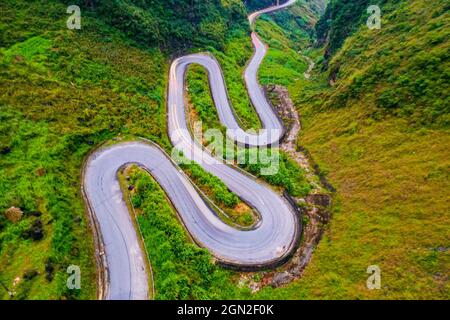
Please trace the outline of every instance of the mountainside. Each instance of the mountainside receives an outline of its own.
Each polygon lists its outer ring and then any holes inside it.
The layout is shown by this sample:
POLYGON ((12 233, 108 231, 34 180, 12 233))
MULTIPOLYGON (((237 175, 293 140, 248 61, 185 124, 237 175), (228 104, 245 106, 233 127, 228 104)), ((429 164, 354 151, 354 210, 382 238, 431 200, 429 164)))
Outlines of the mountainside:
MULTIPOLYGON (((101 0, 83 0, 78 2, 82 8, 86 8, 91 16, 102 19, 106 23, 122 31, 129 37, 148 46, 159 46, 171 50, 178 48, 209 45, 220 49, 224 44, 226 36, 236 28, 247 26, 245 7, 240 0, 211 0, 197 1, 183 0, 171 1, 149 0, 144 1, 138 0, 119 0, 115 1, 101 0)), ((69 4, 77 4, 77 1, 63 1, 69 4)))

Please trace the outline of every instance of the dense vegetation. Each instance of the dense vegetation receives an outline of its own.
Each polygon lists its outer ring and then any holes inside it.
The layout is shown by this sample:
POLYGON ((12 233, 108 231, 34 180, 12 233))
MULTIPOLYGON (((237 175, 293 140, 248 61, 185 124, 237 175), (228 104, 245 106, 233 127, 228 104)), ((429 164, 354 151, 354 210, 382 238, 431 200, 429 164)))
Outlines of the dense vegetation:
MULTIPOLYGON (((273 83, 274 82, 286 85, 301 77, 301 72, 306 70, 306 65, 300 56, 290 47, 294 41, 287 38, 283 30, 269 19, 264 21, 258 22, 258 31, 264 38, 268 40, 270 47, 269 53, 260 71, 260 79, 263 84, 273 83)), ((216 128, 221 129, 220 122, 211 95, 206 72, 200 66, 192 66, 188 72, 187 78, 188 86, 188 96, 191 103, 191 121, 198 120, 202 121, 204 129, 216 128)), ((281 187, 294 196, 304 196, 310 191, 310 187, 304 176, 304 172, 283 153, 279 153, 280 158, 279 169, 277 173, 273 175, 261 175, 261 168, 267 167, 267 165, 261 164, 248 164, 249 156, 249 150, 240 150, 235 160, 239 157, 246 159, 246 163, 240 163, 243 168, 263 179, 275 186, 281 187)), ((242 49, 234 45, 233 47, 227 50, 227 57, 233 57, 242 53, 242 49)), ((233 101, 237 94, 246 95, 243 87, 241 91, 237 91, 230 95, 233 101)), ((237 38, 234 42, 243 42, 246 40, 237 38)), ((226 147, 223 152, 225 155, 226 147)))
MULTIPOLYGON (((95 273, 91 237, 80 192, 80 171, 84 157, 97 145, 115 137, 141 136, 151 139, 170 152, 170 144, 166 136, 165 97, 166 76, 169 59, 160 49, 145 47, 133 41, 135 37, 126 35, 89 13, 82 14, 82 30, 70 31, 66 29, 66 5, 59 1, 1 1, 0 34, 0 212, 0 281, 16 293, 15 297, 23 299, 50 298, 95 298, 95 273), (65 284, 67 278, 66 267, 71 264, 80 265, 82 274, 82 290, 68 291, 65 284), (3 213, 12 206, 21 208, 25 214, 17 224, 7 220, 3 213), (35 231, 44 236, 35 238, 28 236, 35 231)), ((224 53, 210 47, 223 66, 228 88, 236 111, 248 126, 259 126, 257 116, 250 106, 241 77, 241 71, 251 54, 251 44, 245 28, 234 28, 226 39, 224 53)), ((0 297, 5 300, 9 295, 1 288, 0 297)), ((94 0, 93 12, 99 8, 94 0)))
MULTIPOLYGON (((449 21, 448 6, 444 1, 379 1, 383 11, 383 29, 370 31, 365 27, 366 1, 332 1, 336 20, 322 19, 318 28, 319 39, 326 40, 323 35, 330 34, 330 43, 308 52, 313 58, 326 53, 326 65, 320 58, 312 81, 302 79, 307 66, 297 51, 308 46, 312 20, 303 18, 305 13, 313 18, 321 7, 307 8, 302 1, 290 10, 258 22, 257 29, 271 47, 260 73, 261 83, 286 84, 302 116, 303 129, 298 144, 307 149, 337 189, 332 221, 301 280, 279 289, 265 288, 257 294, 257 298, 448 298, 449 244, 449 155, 448 40, 449 21), (365 288, 367 266, 378 263, 382 272, 382 289, 370 291, 365 288), (301 12, 303 17, 292 19, 301 12)), ((191 47, 212 52, 220 61, 234 107, 245 127, 259 128, 260 124, 247 96, 240 74, 252 51, 243 6, 237 1, 194 1, 195 10, 182 6, 172 10, 175 1, 83 1, 82 31, 68 31, 65 26, 67 1, 46 0, 42 1, 5 0, 0 3, 0 213, 0 282, 14 291, 17 299, 95 298, 95 272, 91 237, 79 189, 82 160, 96 145, 115 137, 142 136, 151 139, 169 151, 171 147, 166 135, 165 94, 168 54, 191 47), (82 290, 69 292, 66 287, 66 267, 71 264, 80 265, 82 273, 82 290), (13 206, 21 208, 24 216, 17 222, 9 221, 3 213, 13 206)), ((139 190, 133 201, 142 211, 139 220, 154 268, 157 298, 225 298, 248 297, 248 292, 235 288, 234 273, 223 271, 212 263, 211 256, 191 243, 160 189, 148 175, 136 171, 133 179, 139 190)), ((201 118, 212 127, 217 126, 217 117, 208 98, 206 75, 196 68, 189 72, 192 104, 201 118)), ((300 195, 307 193, 301 171, 284 157, 282 174, 270 181, 300 195)), ((219 188, 227 202, 234 200, 227 190, 219 188)), ((8 299, 7 292, 0 286, 0 299, 8 299)), ((257 1, 247 1, 253 10, 257 1)))
MULTIPOLYGON (((0 236, 0 281, 17 294, 16 298, 38 299, 79 298, 95 298, 95 271, 91 233, 86 217, 80 191, 80 172, 84 156, 98 144, 121 134, 140 135, 154 140, 167 148, 169 144, 165 131, 166 124, 164 99, 167 59, 157 50, 139 49, 115 30, 90 18, 83 19, 83 29, 74 33, 65 29, 66 6, 54 1, 15 1, 1 1, 0 100, 0 200, 0 210, 2 217, 0 236), (81 266, 81 290, 66 290, 66 267, 72 264, 81 266), (17 223, 3 219, 3 212, 14 205, 24 210, 24 217, 17 223), (42 222, 43 239, 36 239, 23 237, 38 219, 42 222), (39 218, 30 213, 39 211, 39 218), (14 286, 15 278, 20 280, 14 286)), ((1 286, 0 298, 7 299, 8 293, 1 286)))
POLYGON ((323 44, 328 38, 327 46, 325 52, 326 57, 333 55, 342 45, 347 37, 357 30, 362 23, 365 23, 368 17, 367 8, 371 5, 378 5, 380 6, 387 2, 386 0, 378 0, 374 2, 367 0, 337 0, 333 1, 330 1, 325 12, 321 17, 316 26, 316 31, 319 44, 323 44))

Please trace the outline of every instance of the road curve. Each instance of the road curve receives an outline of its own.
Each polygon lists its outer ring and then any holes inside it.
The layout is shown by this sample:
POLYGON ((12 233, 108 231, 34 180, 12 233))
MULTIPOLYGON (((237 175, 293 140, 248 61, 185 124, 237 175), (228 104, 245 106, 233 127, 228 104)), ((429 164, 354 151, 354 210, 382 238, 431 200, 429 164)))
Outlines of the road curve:
MULTIPOLYGON (((104 246, 108 276, 108 282, 104 298, 109 299, 148 299, 148 276, 145 263, 146 255, 141 248, 139 238, 123 198, 117 178, 117 171, 126 164, 136 163, 151 173, 168 195, 188 231, 198 244, 208 249, 216 258, 225 263, 238 266, 261 266, 270 265, 288 256, 295 245, 299 232, 296 212, 283 197, 248 176, 208 154, 193 139, 188 129, 185 114, 184 85, 184 77, 187 66, 192 63, 199 63, 207 69, 214 101, 221 121, 228 129, 226 133, 239 143, 250 145, 267 145, 276 143, 282 135, 282 124, 265 98, 256 78, 256 72, 266 52, 266 47, 256 35, 252 34, 255 53, 245 72, 245 80, 253 103, 264 127, 258 134, 250 134, 241 129, 233 115, 227 96, 222 74, 216 59, 204 54, 189 55, 173 61, 170 71, 168 98, 168 126, 169 136, 174 146, 188 158, 199 162, 203 168, 221 179, 229 188, 259 212, 261 220, 256 228, 248 231, 237 230, 222 222, 204 201, 183 173, 159 147, 153 144, 141 141, 121 143, 98 150, 88 157, 83 174, 83 193, 93 216, 98 223, 104 246)), ((278 7, 271 7, 261 12, 268 12, 285 7, 296 1, 290 1, 278 7)), ((251 23, 260 14, 254 13, 249 18, 251 23)))

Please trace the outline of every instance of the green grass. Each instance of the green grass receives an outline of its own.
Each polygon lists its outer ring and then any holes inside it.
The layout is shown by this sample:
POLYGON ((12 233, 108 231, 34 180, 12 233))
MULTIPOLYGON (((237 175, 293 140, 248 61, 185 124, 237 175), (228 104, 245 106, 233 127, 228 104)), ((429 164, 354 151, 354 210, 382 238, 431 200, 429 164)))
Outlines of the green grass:
POLYGON ((409 122, 411 126, 420 127, 449 128, 450 101, 448 85, 450 79, 448 41, 450 34, 448 26, 450 22, 447 4, 441 1, 426 2, 422 1, 388 1, 384 6, 383 25, 380 30, 370 30, 362 24, 357 33, 345 41, 340 51, 330 59, 329 72, 338 71, 336 87, 331 94, 322 94, 314 103, 325 109, 339 108, 352 105, 363 99, 371 117, 376 120, 389 116, 401 117, 409 122))
POLYGON ((448 198, 450 161, 448 132, 429 129, 412 131, 405 120, 391 119, 377 122, 368 120, 362 105, 309 116, 310 109, 307 104, 299 104, 304 113, 304 131, 298 142, 310 151, 323 170, 328 171, 328 178, 338 191, 331 222, 302 279, 279 290, 266 289, 257 296, 261 298, 368 299, 447 299, 450 293, 446 272, 450 265, 448 243, 449 233, 448 198), (382 276, 382 289, 370 291, 365 287, 367 266, 380 265, 382 276))
POLYGON ((280 289, 266 288, 258 294, 257 298, 334 299, 448 299, 450 292, 447 271, 450 267, 449 242, 449 190, 450 154, 449 133, 445 120, 448 116, 448 109, 442 101, 445 85, 441 82, 448 59, 443 59, 442 53, 448 50, 448 41, 433 42, 436 32, 427 32, 432 24, 438 26, 433 29, 442 33, 449 14, 439 15, 445 5, 441 2, 410 1, 397 7, 397 11, 385 17, 384 26, 380 31, 370 33, 364 26, 348 39, 332 59, 330 66, 340 63, 336 85, 332 88, 327 84, 328 72, 321 73, 316 69, 314 81, 299 80, 290 89, 302 118, 303 129, 297 143, 306 148, 337 190, 331 222, 301 280, 280 289), (428 90, 435 93, 432 97, 426 92, 420 98, 407 100, 401 94, 397 95, 404 103, 388 112, 376 104, 383 91, 396 91, 400 82, 400 90, 411 90, 410 82, 402 81, 406 78, 426 79, 428 90), (371 264, 381 267, 381 290, 367 290, 367 269, 371 264), (429 58, 428 68, 417 74, 423 55, 429 58), (437 108, 433 117, 417 121, 429 108, 437 108), (407 103, 417 103, 412 113, 404 113, 407 103), (403 29, 404 25, 413 25, 409 33, 403 29), (434 65, 435 58, 442 59, 440 66, 434 65), (378 75, 389 72, 387 78, 378 75), (434 10, 424 10, 428 5, 434 10), (376 68, 380 73, 372 73, 376 68))
MULTIPOLYGON (((95 298, 95 271, 92 238, 79 188, 81 176, 80 172, 84 158, 95 146, 118 136, 128 137, 141 136, 155 141, 168 151, 172 148, 166 134, 165 93, 169 58, 158 49, 149 49, 136 44, 119 32, 88 15, 83 18, 83 28, 78 31, 67 31, 65 24, 65 6, 57 1, 38 2, 18 1, 5 1, 1 3, 3 15, 0 19, 0 107, 0 150, 11 148, 11 153, 0 155, 0 248, 0 281, 11 288, 15 279, 29 270, 36 270, 40 273, 32 280, 22 280, 14 289, 17 298, 28 299, 95 298), (15 205, 27 211, 41 211, 45 237, 40 241, 25 240, 21 235, 37 218, 25 217, 17 225, 3 219, 3 211, 15 205), (71 264, 80 265, 82 273, 82 289, 78 291, 67 291, 65 284, 67 278, 66 267, 71 264), (52 278, 46 279, 48 266, 53 266, 52 278)), ((225 54, 214 50, 223 67, 235 109, 248 127, 258 127, 259 123, 255 112, 249 103, 241 76, 243 68, 251 53, 251 44, 246 32, 236 30, 226 41, 225 54)), ((1 290, 0 299, 8 299, 7 292, 1 290)), ((228 199, 231 195, 221 187, 220 192, 228 199)), ((247 215, 243 215, 241 223, 248 223, 247 215)))
POLYGON ((218 299, 238 297, 248 294, 248 290, 239 288, 230 280, 231 272, 223 270, 214 263, 211 254, 205 249, 201 249, 191 241, 176 214, 169 204, 163 191, 154 179, 147 173, 139 169, 135 169, 130 172, 130 184, 136 186, 132 193, 132 203, 139 211, 138 220, 142 232, 154 273, 156 299, 218 299))
MULTIPOLYGON (((298 144, 306 147, 337 190, 332 220, 301 280, 279 289, 266 288, 254 296, 237 287, 237 274, 217 268, 208 253, 192 244, 158 185, 147 175, 137 172, 134 178, 141 193, 134 198, 142 213, 139 217, 154 268, 157 298, 283 298, 292 299, 315 298, 352 299, 383 298, 449 298, 448 274, 449 268, 449 169, 448 94, 445 90, 448 74, 447 6, 439 1, 428 3, 416 0, 399 6, 398 15, 386 15, 386 27, 374 33, 361 29, 348 39, 330 62, 330 71, 339 65, 336 87, 327 86, 328 74, 316 72, 311 82, 302 79, 306 64, 296 52, 307 44, 304 33, 281 30, 270 17, 258 22, 257 29, 271 46, 259 75, 262 83, 286 84, 302 116, 303 131, 298 144), (382 290, 369 291, 365 286, 367 266, 379 264, 382 274, 382 290), (394 88, 395 97, 385 93, 394 88)), ((0 281, 15 291, 17 299, 95 299, 95 274, 92 239, 79 189, 83 159, 96 145, 118 136, 142 136, 153 140, 169 152, 171 148, 166 132, 165 93, 169 58, 165 53, 138 45, 119 32, 89 16, 84 17, 82 31, 68 31, 65 26, 65 6, 56 1, 8 1, 1 2, 0 34, 0 150, 12 149, 10 153, 0 154, 0 213, 12 206, 42 213, 44 239, 37 241, 23 238, 23 234, 37 218, 26 215, 17 225, 0 218, 0 281), (81 291, 66 290, 66 267, 71 264, 80 265, 82 273, 81 291), (24 280, 23 275, 31 269, 40 273, 31 280, 24 280), (46 278, 49 263, 53 266, 52 280, 46 278), (22 279, 15 288, 12 283, 18 276, 22 279)), ((260 123, 248 99, 241 73, 252 52, 247 32, 237 28, 224 39, 223 52, 211 49, 223 68, 233 106, 245 128, 259 128, 260 123)), ((213 128, 218 124, 216 112, 212 108, 204 72, 194 66, 188 75, 192 103, 201 119, 213 128)), ((301 170, 283 156, 281 175, 270 177, 270 183, 289 189, 291 194, 304 195, 309 191, 301 170)), ((0 290, 0 299, 8 299, 7 292, 0 290)), ((229 193, 219 188, 228 200, 229 193)), ((313 58, 319 50, 312 50, 313 58)))
POLYGON ((209 129, 219 128, 222 129, 222 125, 219 120, 214 104, 210 90, 207 71, 202 66, 194 64, 189 67, 186 75, 187 95, 189 106, 191 126, 197 121, 202 121, 202 133, 209 129))

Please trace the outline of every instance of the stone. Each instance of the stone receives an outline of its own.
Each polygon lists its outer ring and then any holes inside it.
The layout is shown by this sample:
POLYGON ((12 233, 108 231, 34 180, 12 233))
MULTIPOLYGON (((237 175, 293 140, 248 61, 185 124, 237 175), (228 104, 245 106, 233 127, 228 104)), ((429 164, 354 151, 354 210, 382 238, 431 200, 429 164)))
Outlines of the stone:
POLYGON ((2 147, 0 147, 0 154, 4 155, 8 154, 12 151, 10 147, 6 146, 2 147))
POLYGON ((24 273, 23 278, 27 280, 30 280, 37 276, 39 274, 37 270, 33 269, 29 269, 31 270, 26 270, 24 273))
POLYGON ((327 207, 331 205, 331 198, 329 195, 325 194, 311 194, 306 197, 306 202, 315 205, 317 205, 323 207, 327 207))

